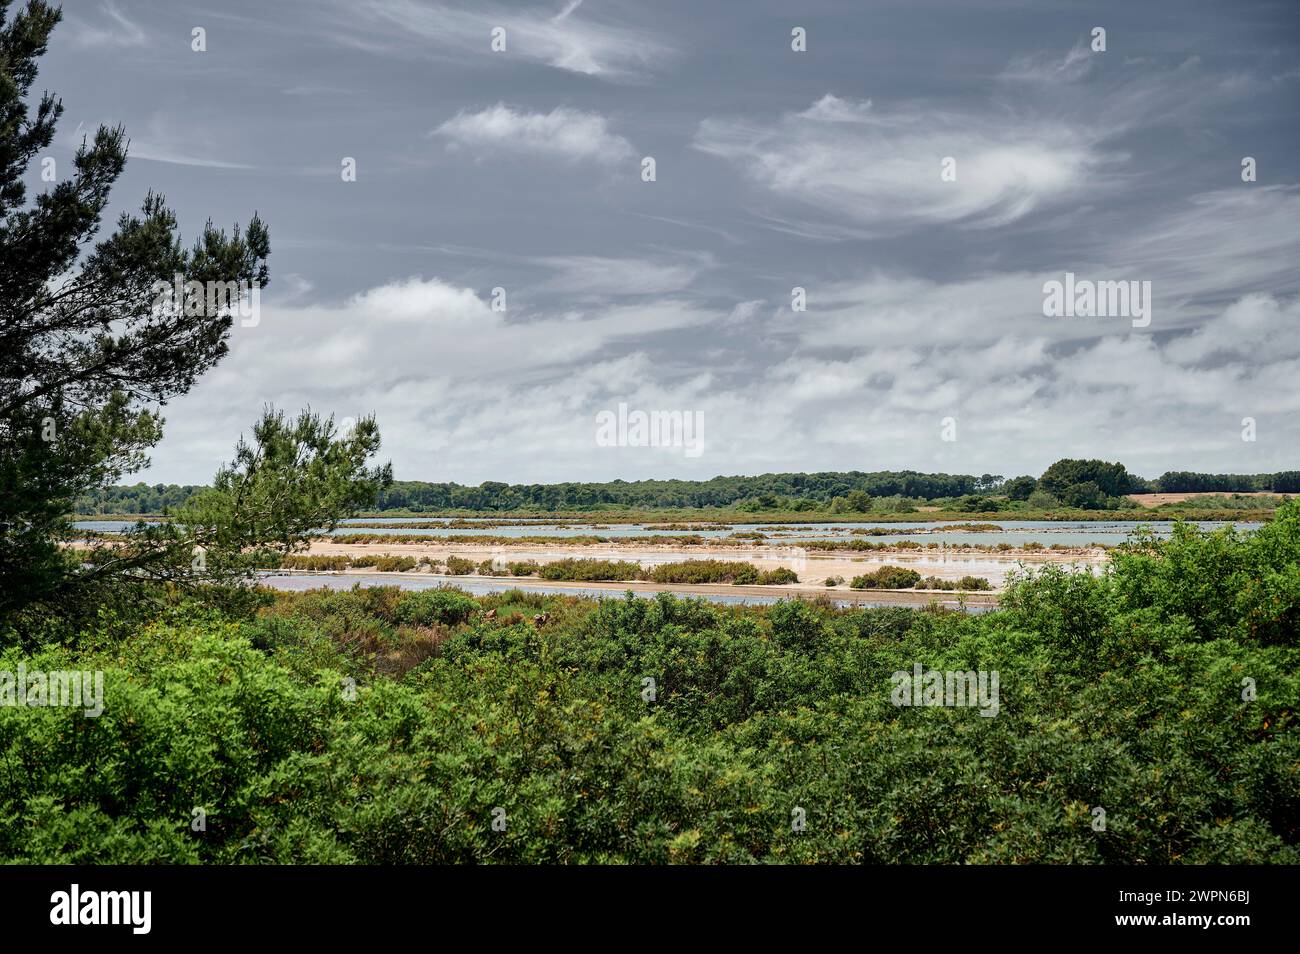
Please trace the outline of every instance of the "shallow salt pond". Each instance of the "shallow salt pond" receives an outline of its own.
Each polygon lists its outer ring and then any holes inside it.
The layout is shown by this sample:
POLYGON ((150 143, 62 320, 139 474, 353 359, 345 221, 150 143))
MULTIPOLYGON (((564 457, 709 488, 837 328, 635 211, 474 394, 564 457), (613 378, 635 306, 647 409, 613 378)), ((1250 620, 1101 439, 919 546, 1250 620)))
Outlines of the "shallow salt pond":
MULTIPOLYGON (((725 530, 663 530, 652 524, 601 525, 597 530, 590 524, 545 524, 514 522, 493 527, 455 528, 446 526, 452 518, 356 518, 344 521, 331 535, 339 538, 355 534, 379 533, 405 537, 426 534, 454 537, 494 536, 512 538, 533 536, 564 537, 598 536, 613 539, 632 539, 661 535, 693 534, 703 539, 724 539, 735 533, 753 533, 761 526, 767 541, 776 545, 822 540, 862 540, 880 543, 907 541, 948 545, 962 543, 986 547, 1004 543, 1016 548, 1028 542, 1071 547, 1121 543, 1137 530, 1146 529, 1160 537, 1168 537, 1174 525, 1169 521, 979 521, 1003 528, 998 531, 944 530, 955 521, 914 521, 890 523, 818 523, 791 525, 789 529, 774 530, 769 523, 734 524, 725 530), (878 535, 851 532, 874 528, 909 532, 878 535), (360 526, 356 524, 417 524, 421 527, 360 526)), ((102 519, 75 521, 75 528, 105 532, 124 532, 135 526, 132 521, 102 519)), ((1193 524, 1209 531, 1229 525, 1221 521, 1200 521, 1193 524)), ((1252 530, 1259 524, 1237 523, 1237 529, 1252 530)))

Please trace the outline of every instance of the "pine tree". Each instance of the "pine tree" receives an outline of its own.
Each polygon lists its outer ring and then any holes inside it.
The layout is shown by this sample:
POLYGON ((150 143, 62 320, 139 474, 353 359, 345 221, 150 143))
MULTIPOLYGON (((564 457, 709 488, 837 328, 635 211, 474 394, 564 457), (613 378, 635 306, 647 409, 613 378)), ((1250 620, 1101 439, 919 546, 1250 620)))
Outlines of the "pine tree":
POLYGON ((122 214, 110 235, 94 242, 114 184, 125 168, 129 145, 123 127, 102 127, 76 151, 70 175, 29 199, 25 181, 53 140, 63 104, 48 91, 31 104, 37 64, 62 13, 40 0, 9 16, 10 0, 0 0, 0 611, 59 599, 78 583, 101 582, 113 574, 175 576, 189 550, 210 538, 259 544, 246 521, 247 487, 258 486, 258 503, 266 503, 268 481, 296 481, 303 493, 272 495, 287 500, 275 522, 277 535, 337 520, 338 508, 354 506, 390 477, 385 469, 367 472, 361 466, 379 444, 373 419, 363 420, 346 440, 335 443, 333 423, 308 414, 291 423, 271 411, 255 429, 256 448, 241 447, 236 469, 222 470, 231 501, 206 500, 204 508, 228 524, 162 528, 91 562, 60 545, 73 535, 67 518, 76 499, 142 467, 163 432, 159 408, 182 393, 227 353, 231 308, 160 295, 159 288, 185 287, 261 289, 268 281, 269 231, 258 217, 228 234, 208 223, 193 247, 183 248, 174 214, 160 195, 146 194, 138 214, 122 214), (314 472, 302 472, 310 460, 319 465, 314 472))

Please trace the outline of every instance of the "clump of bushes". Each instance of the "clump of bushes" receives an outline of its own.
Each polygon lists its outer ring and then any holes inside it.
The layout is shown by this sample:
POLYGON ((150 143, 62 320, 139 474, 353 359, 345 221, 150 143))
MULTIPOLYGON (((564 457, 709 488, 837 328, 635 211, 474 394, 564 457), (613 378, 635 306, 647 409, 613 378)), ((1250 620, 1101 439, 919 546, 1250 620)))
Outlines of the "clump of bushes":
POLYGON ((932 575, 918 581, 915 588, 919 590, 933 590, 952 591, 957 589, 957 585, 954 581, 942 579, 932 575))
POLYGON ((454 555, 449 555, 446 560, 446 568, 447 574, 456 576, 472 574, 476 568, 476 564, 472 561, 468 559, 454 555))
POLYGON ((338 571, 347 569, 352 565, 349 557, 345 555, 336 556, 295 554, 281 556, 278 561, 278 568, 317 571, 338 571))
POLYGON ((968 575, 963 577, 956 581, 943 579, 930 575, 919 581, 914 587, 919 590, 966 591, 988 591, 992 589, 990 582, 985 578, 968 575))
POLYGON ((725 583, 737 585, 785 585, 798 582, 798 576, 794 571, 781 567, 768 571, 761 571, 754 565, 743 561, 691 560, 644 568, 635 562, 594 559, 567 558, 540 566, 530 564, 542 579, 562 581, 609 582, 642 581, 669 584, 696 584, 725 583))
POLYGON ((405 572, 413 569, 417 566, 417 562, 413 557, 405 556, 375 555, 360 555, 352 558, 352 567, 373 567, 380 572, 405 572))
POLYGON ((914 570, 894 566, 886 565, 872 572, 856 577, 850 582, 850 586, 855 589, 902 589, 914 587, 921 579, 921 575, 914 570))
POLYGON ((478 603, 470 596, 458 590, 439 588, 429 590, 404 592, 397 600, 394 609, 394 615, 397 621, 406 624, 426 627, 435 624, 454 625, 465 621, 478 610, 478 603))
POLYGON ((652 582, 689 584, 726 583, 738 585, 751 585, 762 583, 762 575, 755 565, 742 561, 690 560, 685 562, 661 564, 646 571, 644 578, 652 582))
POLYGON ((845 581, 842 576, 835 575, 825 578, 824 585, 829 588, 843 585, 845 581))
POLYGON ((478 566, 478 574, 485 576, 501 577, 519 575, 512 572, 510 568, 510 564, 503 563, 499 561, 491 559, 487 559, 480 562, 478 566))
POLYGON ((637 563, 629 561, 612 561, 608 560, 568 558, 541 565, 538 569, 538 575, 545 580, 594 582, 635 580, 640 578, 641 568, 637 563))

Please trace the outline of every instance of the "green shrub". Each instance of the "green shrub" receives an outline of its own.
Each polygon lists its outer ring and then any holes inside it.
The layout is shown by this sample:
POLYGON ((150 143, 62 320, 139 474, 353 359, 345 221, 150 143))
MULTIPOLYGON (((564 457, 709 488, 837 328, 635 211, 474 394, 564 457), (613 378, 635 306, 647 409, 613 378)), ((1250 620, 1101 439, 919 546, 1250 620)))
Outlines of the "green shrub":
POLYGON ((854 589, 900 589, 914 587, 921 579, 921 575, 914 570, 893 566, 886 565, 872 572, 854 578, 849 585, 854 589))
POLYGON ((645 578, 658 583, 697 584, 720 583, 750 585, 759 583, 761 574, 753 564, 741 561, 724 561, 708 559, 661 564, 648 569, 645 574, 645 578))
POLYGON ((396 602, 395 611, 396 619, 402 623, 423 626, 436 624, 453 625, 464 622, 478 610, 478 604, 474 599, 458 590, 439 588, 426 590, 405 592, 396 602))
POLYGON ((446 559, 446 567, 448 575, 468 575, 474 573, 476 569, 474 562, 468 559, 454 555, 449 555, 446 559))
POLYGON ((639 579, 641 575, 641 568, 636 562, 567 558, 541 565, 538 570, 538 574, 543 580, 598 582, 603 581, 626 581, 639 579))

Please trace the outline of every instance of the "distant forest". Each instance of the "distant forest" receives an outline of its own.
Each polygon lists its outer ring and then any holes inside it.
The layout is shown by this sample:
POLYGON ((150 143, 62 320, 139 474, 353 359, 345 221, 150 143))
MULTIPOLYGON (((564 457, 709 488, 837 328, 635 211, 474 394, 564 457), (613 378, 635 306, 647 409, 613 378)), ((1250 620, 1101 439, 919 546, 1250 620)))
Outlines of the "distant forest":
MULTIPOLYGON (((1118 509, 1125 494, 1151 492, 1300 493, 1300 471, 1247 475, 1170 472, 1153 481, 1130 474, 1122 464, 1093 460, 1059 460, 1039 477, 1025 476, 929 474, 911 471, 787 473, 752 476, 721 476, 702 481, 674 480, 611 481, 594 483, 518 484, 487 482, 477 486, 398 480, 380 494, 376 511, 553 511, 603 509, 729 508, 756 511, 777 509, 844 512, 865 511, 873 500, 909 501, 954 501, 971 511, 1002 509, 997 501, 1025 501, 1040 509, 1062 506, 1090 509, 1118 509)), ((75 510, 82 514, 161 514, 171 511, 202 486, 139 483, 112 487, 78 499, 75 510)))

